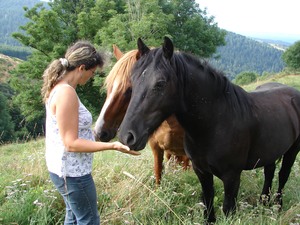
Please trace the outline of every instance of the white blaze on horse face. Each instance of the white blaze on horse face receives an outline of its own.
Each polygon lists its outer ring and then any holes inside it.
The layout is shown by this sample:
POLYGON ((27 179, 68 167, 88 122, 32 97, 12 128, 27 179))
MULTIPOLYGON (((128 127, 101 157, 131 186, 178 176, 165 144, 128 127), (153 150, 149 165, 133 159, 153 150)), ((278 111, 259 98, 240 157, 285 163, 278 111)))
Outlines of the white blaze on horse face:
POLYGON ((146 77, 145 76, 145 74, 147 70, 146 68, 142 73, 142 78, 146 77))
POLYGON ((114 82, 113 86, 112 91, 106 100, 102 108, 99 116, 96 122, 95 129, 95 131, 98 131, 103 128, 103 126, 105 122, 104 116, 106 112, 107 109, 111 103, 111 102, 115 95, 116 91, 117 89, 118 91, 119 83, 118 81, 114 81, 114 82))

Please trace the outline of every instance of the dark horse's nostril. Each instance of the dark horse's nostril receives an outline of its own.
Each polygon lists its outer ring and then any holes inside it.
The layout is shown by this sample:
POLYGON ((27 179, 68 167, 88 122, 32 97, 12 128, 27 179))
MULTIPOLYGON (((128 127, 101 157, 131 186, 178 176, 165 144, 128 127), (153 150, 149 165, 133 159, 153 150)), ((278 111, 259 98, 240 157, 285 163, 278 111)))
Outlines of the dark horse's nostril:
POLYGON ((129 131, 126 138, 126 144, 130 146, 134 145, 135 141, 135 137, 132 132, 129 131))

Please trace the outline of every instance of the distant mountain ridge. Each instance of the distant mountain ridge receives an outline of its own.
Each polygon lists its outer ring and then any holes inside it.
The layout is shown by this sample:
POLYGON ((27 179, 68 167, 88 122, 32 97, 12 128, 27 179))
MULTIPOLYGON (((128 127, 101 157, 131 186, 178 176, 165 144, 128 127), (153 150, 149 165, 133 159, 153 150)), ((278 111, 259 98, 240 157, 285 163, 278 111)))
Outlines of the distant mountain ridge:
POLYGON ((225 38, 226 44, 227 45, 218 47, 217 52, 214 56, 215 58, 210 59, 211 63, 220 70, 224 71, 227 76, 232 80, 238 74, 242 72, 247 71, 255 72, 261 75, 265 72, 270 73, 277 73, 283 70, 284 66, 284 63, 282 59, 283 49, 279 49, 275 46, 273 46, 269 43, 252 39, 232 32, 228 32, 225 38))
POLYGON ((291 43, 279 40, 264 39, 260 38, 251 38, 259 42, 263 43, 267 43, 274 47, 275 48, 280 49, 278 50, 283 50, 283 51, 285 50, 292 45, 291 43))

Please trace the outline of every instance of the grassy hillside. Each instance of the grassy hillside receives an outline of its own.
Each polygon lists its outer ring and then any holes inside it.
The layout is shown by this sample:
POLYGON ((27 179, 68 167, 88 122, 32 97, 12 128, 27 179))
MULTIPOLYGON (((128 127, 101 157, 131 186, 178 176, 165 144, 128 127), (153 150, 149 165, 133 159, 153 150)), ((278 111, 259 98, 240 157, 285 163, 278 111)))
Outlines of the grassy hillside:
POLYGON ((10 71, 15 68, 15 66, 22 61, 16 58, 12 58, 2 54, 0 54, 0 82, 4 83, 8 80, 7 79, 9 76, 10 71))
POLYGON ((243 88, 248 91, 254 90, 257 86, 269 82, 277 82, 288 85, 294 87, 300 91, 300 74, 283 74, 284 73, 280 74, 270 75, 266 77, 259 77, 256 82, 250 83, 252 84, 244 85, 243 88))
MULTIPOLYGON (((103 225, 133 224, 156 225, 175 225, 183 224, 188 225, 203 224, 202 213, 203 207, 199 200, 201 190, 200 185, 193 171, 182 171, 181 167, 171 164, 166 164, 161 186, 156 188, 152 170, 153 164, 153 158, 148 146, 139 157, 134 157, 115 152, 109 151, 95 154, 94 168, 93 172, 98 194, 99 209, 103 225)), ((44 138, 22 144, 11 144, 0 147, 0 224, 34 224, 39 225, 62 224, 64 208, 63 201, 57 193, 49 179, 46 169, 44 157, 44 138)), ((263 180, 261 169, 243 172, 238 201, 238 211, 233 217, 225 218, 221 210, 223 198, 223 188, 221 182, 216 177, 215 182, 216 191, 215 202, 218 219, 216 225, 261 224, 284 225, 300 224, 300 191, 299 187, 300 179, 299 175, 300 165, 299 156, 293 168, 290 178, 285 188, 283 211, 279 212, 276 206, 263 207, 258 202, 263 180)), ((274 189, 277 188, 277 175, 275 179, 274 189)))

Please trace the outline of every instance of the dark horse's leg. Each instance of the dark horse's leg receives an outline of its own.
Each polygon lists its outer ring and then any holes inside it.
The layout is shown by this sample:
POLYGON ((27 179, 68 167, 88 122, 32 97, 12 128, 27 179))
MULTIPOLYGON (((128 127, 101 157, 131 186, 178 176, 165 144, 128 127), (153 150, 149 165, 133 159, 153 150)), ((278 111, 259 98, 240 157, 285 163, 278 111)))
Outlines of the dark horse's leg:
POLYGON ((235 211, 236 207, 236 201, 240 184, 240 179, 241 171, 233 171, 229 173, 226 173, 223 177, 222 175, 222 179, 224 186, 224 194, 223 211, 226 216, 228 216, 230 213, 235 211))
POLYGON ((265 180, 264 178, 264 183, 262 191, 260 198, 260 203, 261 201, 264 205, 268 204, 268 203, 270 199, 270 195, 272 186, 272 182, 273 180, 276 167, 275 162, 271 164, 264 167, 264 174, 265 180))
POLYGON ((213 205, 214 195, 213 176, 213 174, 206 172, 201 171, 198 169, 197 168, 193 162, 193 167, 196 174, 197 175, 202 187, 202 200, 206 208, 204 211, 204 217, 207 221, 208 223, 212 223, 216 221, 214 209, 213 205))
POLYGON ((282 192, 285 185, 288 179, 293 165, 297 155, 299 151, 299 141, 300 139, 298 138, 297 144, 293 145, 289 151, 283 156, 283 159, 281 168, 279 172, 279 186, 277 191, 276 200, 275 198, 276 203, 282 206, 282 192))

